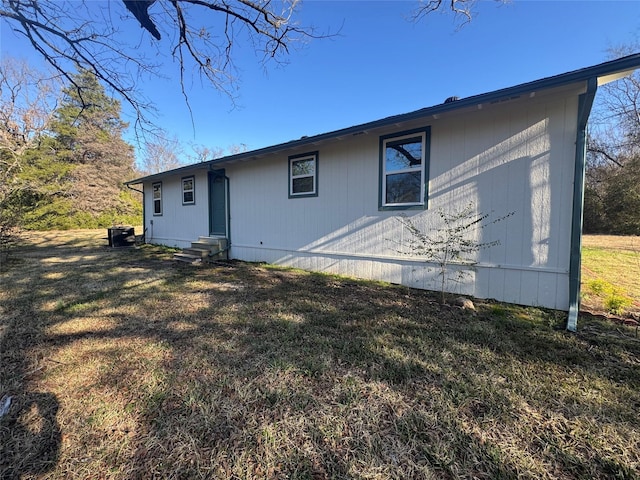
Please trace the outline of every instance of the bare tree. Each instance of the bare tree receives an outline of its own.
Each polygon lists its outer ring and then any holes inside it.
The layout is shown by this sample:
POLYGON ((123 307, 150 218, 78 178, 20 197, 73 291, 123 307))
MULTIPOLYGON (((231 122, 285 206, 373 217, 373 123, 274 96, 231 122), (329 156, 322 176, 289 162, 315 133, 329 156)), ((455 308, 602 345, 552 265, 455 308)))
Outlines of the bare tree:
MULTIPOLYGON (((585 190, 585 216, 584 231, 590 233, 637 234, 640 230, 640 195, 638 166, 640 161, 640 73, 634 72, 627 76, 599 87, 593 112, 590 119, 585 190)), ((609 56, 614 59, 636 52, 640 46, 637 42, 633 44, 609 49, 609 56)))
POLYGON ((184 154, 183 148, 176 136, 171 136, 164 132, 164 134, 156 135, 155 140, 146 142, 141 167, 142 172, 147 175, 153 174, 180 167, 185 163, 180 159, 184 154))
POLYGON ((247 144, 241 143, 239 144, 234 144, 230 145, 227 149, 229 153, 233 155, 245 152, 248 150, 247 144))
POLYGON ((195 163, 208 161, 213 159, 220 158, 224 156, 224 149, 220 147, 215 147, 211 148, 204 145, 195 144, 191 144, 192 154, 188 155, 189 160, 195 163))
POLYGON ((140 42, 150 42, 160 52, 168 52, 177 60, 183 96, 189 104, 185 83, 190 72, 195 72, 218 90, 232 94, 234 89, 233 53, 238 43, 249 42, 256 51, 262 53, 262 60, 283 61, 293 44, 316 36, 312 28, 298 25, 293 16, 300 0, 184 0, 112 1, 106 2, 59 0, 1 0, 0 17, 16 33, 25 37, 37 52, 68 82, 74 84, 73 73, 79 70, 90 71, 111 90, 134 108, 137 113, 136 127, 148 125, 151 106, 137 88, 139 76, 158 73, 157 59, 141 55, 140 42), (121 30, 125 22, 133 17, 139 22, 143 35, 133 42, 121 30))
POLYGON ((233 155, 245 152, 249 149, 246 144, 241 143, 239 144, 233 144, 227 147, 226 149, 221 147, 208 147, 204 145, 192 144, 191 147, 193 153, 187 156, 188 160, 195 163, 199 162, 203 162, 223 157, 227 155, 233 155))
POLYGON ((19 205, 15 201, 15 197, 26 187, 16 179, 24 167, 26 153, 38 147, 39 143, 49 126, 60 94, 60 86, 55 80, 47 79, 46 75, 31 68, 24 62, 5 56, 0 62, 0 248, 3 246, 19 223, 22 212, 19 205))
POLYGON ((53 80, 46 79, 44 74, 33 69, 25 62, 9 57, 4 57, 0 62, 0 160, 3 184, 15 170, 20 168, 20 160, 26 151, 34 146, 49 125, 60 94, 60 85, 53 80))
MULTIPOLYGON (((141 76, 159 74, 159 62, 153 53, 146 56, 140 46, 146 43, 156 47, 157 54, 170 54, 177 63, 182 93, 189 108, 187 81, 194 73, 217 89, 233 97, 236 87, 233 57, 238 45, 250 45, 266 61, 284 62, 293 46, 311 39, 326 37, 328 33, 318 34, 312 27, 299 24, 295 17, 301 0, 116 0, 109 1, 71 0, 3 0, 0 4, 0 19, 17 34, 24 37, 39 54, 68 82, 73 84, 73 73, 82 70, 90 71, 114 94, 133 107, 137 115, 136 128, 152 125, 149 115, 154 109, 139 89, 141 76), (123 33, 123 27, 135 20, 141 29, 139 38, 123 33)), ((418 0, 419 5, 412 16, 416 22, 432 12, 448 10, 470 21, 477 0, 418 0)), ((503 4, 509 0, 494 0, 503 4)))
MULTIPOLYGON (((640 73, 636 71, 629 75, 599 88, 599 92, 590 124, 590 138, 589 149, 598 162, 611 163, 621 167, 624 163, 624 158, 640 154, 640 73)), ((633 44, 609 49, 609 58, 617 58, 637 52, 640 47, 640 43, 633 44)))
MULTIPOLYGON (((432 13, 439 11, 447 11, 452 12, 455 16, 463 18, 463 23, 470 22, 474 14, 473 8, 478 2, 478 0, 419 0, 419 6, 413 13, 413 20, 420 20, 432 13)), ((502 3, 508 3, 510 0, 494 0, 495 2, 502 3)))
MULTIPOLYGON (((623 168, 628 160, 640 155, 640 74, 636 71, 627 76, 604 85, 599 88, 589 126, 587 176, 588 180, 592 180, 604 171, 613 171, 618 168, 623 168)), ((639 43, 609 49, 609 58, 618 58, 636 52, 640 47, 639 43)))

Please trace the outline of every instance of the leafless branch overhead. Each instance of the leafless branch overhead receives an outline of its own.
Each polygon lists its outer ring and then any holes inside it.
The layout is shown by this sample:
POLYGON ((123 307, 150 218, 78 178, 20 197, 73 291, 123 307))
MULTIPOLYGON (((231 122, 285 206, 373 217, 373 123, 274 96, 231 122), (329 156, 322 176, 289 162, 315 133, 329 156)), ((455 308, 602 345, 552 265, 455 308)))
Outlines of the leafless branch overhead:
POLYGON ((148 115, 152 108, 141 91, 140 80, 146 76, 159 74, 159 63, 154 53, 170 55, 177 61, 183 94, 188 101, 186 79, 194 72, 217 90, 233 96, 235 85, 233 57, 236 45, 248 43, 263 56, 263 61, 282 61, 296 43, 318 37, 311 28, 299 26, 293 18, 299 0, 261 1, 239 0, 144 0, 140 1, 118 0, 107 1, 39 0, 1 0, 0 17, 14 32, 25 37, 34 49, 68 82, 73 84, 73 73, 82 69, 92 72, 110 89, 132 107, 137 115, 137 126, 149 124, 148 115), (140 36, 131 35, 132 19, 140 29, 140 36))

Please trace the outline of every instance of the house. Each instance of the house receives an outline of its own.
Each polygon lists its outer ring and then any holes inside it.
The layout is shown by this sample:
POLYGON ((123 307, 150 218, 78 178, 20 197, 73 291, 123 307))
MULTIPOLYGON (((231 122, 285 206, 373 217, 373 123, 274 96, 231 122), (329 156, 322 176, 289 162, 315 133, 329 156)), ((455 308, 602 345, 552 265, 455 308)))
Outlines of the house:
POLYGON ((126 182, 129 186, 142 185, 144 193, 144 225, 147 242, 185 248, 199 237, 225 238, 229 258, 270 263, 437 290, 439 286, 438 272, 422 260, 397 251, 410 235, 397 217, 402 213, 426 231, 442 228, 438 211, 455 212, 472 203, 475 210, 501 216, 513 211, 511 218, 479 230, 477 241, 500 241, 499 245, 477 252, 476 267, 460 282, 446 287, 461 294, 569 311, 568 329, 575 330, 579 303, 581 234, 587 121, 598 86, 629 74, 640 66, 640 53, 579 70, 463 99, 452 98, 441 104, 347 128, 167 171, 126 182))

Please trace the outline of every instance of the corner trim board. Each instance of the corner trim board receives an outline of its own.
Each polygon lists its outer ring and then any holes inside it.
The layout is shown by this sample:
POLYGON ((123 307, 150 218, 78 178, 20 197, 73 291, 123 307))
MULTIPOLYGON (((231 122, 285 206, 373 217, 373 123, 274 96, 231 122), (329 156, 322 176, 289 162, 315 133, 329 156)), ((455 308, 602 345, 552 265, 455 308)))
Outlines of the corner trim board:
POLYGON ((566 329, 572 332, 577 331, 577 321, 580 305, 581 258, 584 197, 585 172, 587 133, 587 124, 598 86, 598 79, 595 75, 587 81, 587 91, 579 97, 577 125, 576 151, 574 173, 574 181, 571 234, 569 282, 569 310, 566 329))

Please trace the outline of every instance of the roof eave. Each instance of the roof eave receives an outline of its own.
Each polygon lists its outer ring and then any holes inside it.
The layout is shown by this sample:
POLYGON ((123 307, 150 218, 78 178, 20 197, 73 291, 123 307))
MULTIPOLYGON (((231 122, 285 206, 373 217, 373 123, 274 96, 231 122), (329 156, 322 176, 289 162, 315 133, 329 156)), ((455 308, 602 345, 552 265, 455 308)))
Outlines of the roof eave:
POLYGON ((589 67, 534 81, 433 106, 402 114, 396 115, 338 130, 258 149, 185 166, 128 181, 124 185, 134 185, 158 179, 170 175, 198 170, 204 168, 210 169, 217 165, 256 158, 278 152, 355 134, 404 122, 428 116, 435 116, 456 110, 472 107, 476 107, 506 99, 534 92, 587 81, 594 78, 601 84, 618 79, 630 74, 640 67, 640 54, 635 54, 589 67))

